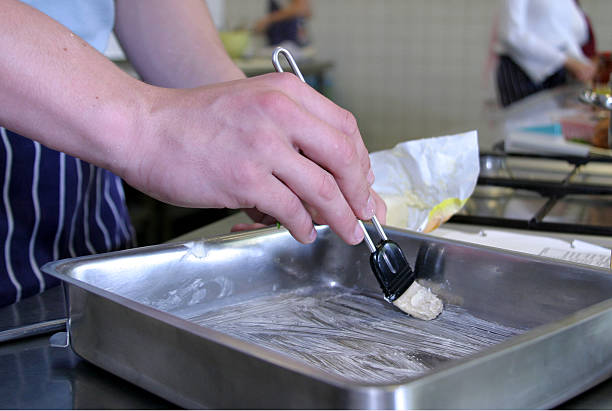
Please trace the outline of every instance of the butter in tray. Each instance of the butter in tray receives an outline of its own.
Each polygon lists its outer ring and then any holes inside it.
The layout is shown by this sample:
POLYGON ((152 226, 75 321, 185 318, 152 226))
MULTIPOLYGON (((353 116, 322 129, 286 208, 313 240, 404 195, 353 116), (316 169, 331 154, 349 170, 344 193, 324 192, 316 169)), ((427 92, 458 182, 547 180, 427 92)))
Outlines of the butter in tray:
POLYGON ((479 174, 479 159, 478 138, 476 130, 461 134, 407 141, 397 144, 393 149, 371 153, 370 158, 376 180, 372 188, 385 200, 388 209, 387 225, 424 232, 431 232, 461 209, 474 190, 479 174))

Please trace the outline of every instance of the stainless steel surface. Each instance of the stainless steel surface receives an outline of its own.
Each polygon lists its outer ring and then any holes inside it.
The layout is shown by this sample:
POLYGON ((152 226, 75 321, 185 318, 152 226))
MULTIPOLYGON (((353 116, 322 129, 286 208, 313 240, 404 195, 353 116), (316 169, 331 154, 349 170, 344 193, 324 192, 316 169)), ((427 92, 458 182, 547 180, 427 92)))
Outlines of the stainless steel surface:
POLYGON ((124 409, 176 409, 176 406, 136 386, 93 365, 77 356, 71 349, 49 347, 49 335, 39 335, 27 338, 0 343, 0 408, 5 409, 124 409))
MULTIPOLYGON (((466 215, 503 218, 521 220, 530 220, 546 202, 546 199, 532 192, 527 191, 483 186, 476 189, 473 195, 458 215, 466 215)), ((612 227, 612 196, 571 195, 558 200, 553 207, 544 218, 543 222, 551 222, 606 227, 612 227)))
MULTIPOLYGON (((388 239, 388 238, 384 231, 383 227, 381 225, 378 220, 376 216, 373 216, 371 221, 376 231, 383 241, 389 240, 388 239)), ((366 229, 365 234, 368 235, 367 231, 366 229)))
POLYGON ((302 82, 306 82, 303 76, 292 55, 289 51, 282 47, 278 47, 273 51, 272 62, 274 67, 276 71, 281 73, 284 72, 282 65, 279 60, 279 57, 281 54, 285 56, 286 59, 294 73, 302 82))
POLYGON ((44 321, 38 323, 16 327, 0 332, 0 343, 8 341, 32 336, 65 329, 66 327, 66 318, 56 320, 44 321))
POLYGON ((376 251, 376 247, 369 234, 365 234, 367 233, 367 228, 366 230, 365 226, 361 220, 358 220, 358 223, 363 231, 364 231, 364 241, 366 244, 371 253, 373 253, 376 251))
MULTIPOLYGON (((549 181, 556 182, 560 182, 572 171, 574 167, 565 161, 548 159, 544 161, 527 158, 493 155, 482 155, 480 158, 480 176, 487 177, 495 177, 549 181)), ((612 166, 608 165, 607 171, 612 170, 612 166)))
POLYGON ((554 406, 612 375, 612 277, 607 271, 447 241, 397 230, 390 231, 418 272, 443 299, 446 309, 438 321, 426 322, 409 318, 384 302, 369 268, 366 253, 344 244, 327 227, 320 227, 317 242, 308 246, 298 245, 285 230, 270 229, 226 236, 204 241, 154 247, 51 263, 45 269, 67 281, 69 291, 72 347, 82 357, 179 405, 196 407, 335 408, 532 408, 554 406), (392 381, 380 381, 392 369, 392 381))
POLYGON ((60 332, 58 332, 52 335, 49 340, 49 345, 54 348, 65 348, 69 347, 69 336, 68 332, 64 331, 60 332))
POLYGON ((0 308, 0 342, 4 342, 50 332, 64 330, 67 316, 64 301, 62 290, 60 287, 55 287, 43 293, 20 301, 14 304, 0 308))
MULTIPOLYGON (((574 166, 561 160, 507 157, 492 155, 483 155, 480 160, 481 166, 481 177, 516 179, 560 183, 567 178, 569 183, 605 186, 612 188, 612 163, 591 163, 577 167, 573 175, 574 166)), ((465 206, 458 214, 465 215, 523 220, 529 220, 542 208, 548 199, 533 191, 478 184, 465 206)), ((606 227, 612 227, 612 195, 568 195, 558 200, 542 221, 547 222, 568 223, 606 227)))
MULTIPOLYGON (((368 247, 371 253, 373 253, 376 251, 376 247, 370 236, 370 234, 361 220, 358 220, 358 223, 364 233, 364 241, 368 247)), ((372 223, 375 229, 382 241, 386 241, 388 238, 385 233, 383 229, 376 216, 374 215, 371 220, 372 223)), ((391 263, 390 263, 386 254, 382 255, 390 268, 391 268, 391 263)))
POLYGON ((496 217, 523 220, 531 218, 545 203, 546 199, 533 192, 522 190, 516 190, 508 188, 487 186, 477 186, 473 194, 463 208, 459 213, 461 215, 469 215, 489 217, 496 217))
POLYGON ((571 195, 564 198, 556 203, 552 209, 543 220, 545 222, 557 222, 606 227, 612 227, 612 195, 604 196, 580 195, 571 195))
POLYGON ((590 104, 597 107, 612 111, 612 95, 605 93, 599 93, 594 90, 590 89, 584 89, 579 95, 579 99, 583 102, 590 104))

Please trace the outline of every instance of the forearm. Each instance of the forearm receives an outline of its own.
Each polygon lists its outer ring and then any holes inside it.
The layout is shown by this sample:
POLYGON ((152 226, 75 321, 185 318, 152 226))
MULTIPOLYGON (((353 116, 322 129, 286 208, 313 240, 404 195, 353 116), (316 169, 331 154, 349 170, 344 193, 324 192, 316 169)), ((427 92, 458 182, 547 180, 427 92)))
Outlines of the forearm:
MULTIPOLYGON (((366 149, 353 116, 316 92, 290 73, 278 73, 191 89, 169 89, 148 85, 128 76, 77 36, 50 18, 15 0, 1 0, 0 53, 0 124, 44 144, 115 172, 136 188, 159 199, 183 206, 204 207, 254 208, 277 219, 301 242, 312 242, 316 235, 311 219, 327 224, 346 241, 355 244, 362 240, 363 234, 356 219, 370 219, 375 211, 384 214, 384 206, 370 189, 374 179, 366 149)), ((217 81, 229 74, 218 71, 223 65, 204 78, 217 81)))
POLYGON ((126 146, 135 112, 143 108, 142 101, 148 87, 125 74, 103 56, 63 26, 38 11, 15 0, 3 0, 0 4, 0 12, 3 23, 0 27, 0 53, 3 62, 0 66, 0 123, 4 126, 54 149, 59 150, 120 173, 125 154, 131 152, 126 146))
POLYGON ((116 19, 115 32, 131 63, 146 82, 160 86, 176 88, 190 88, 213 83, 244 78, 243 74, 230 59, 223 47, 205 4, 204 0, 183 0, 179 1, 157 0, 116 0, 116 19))

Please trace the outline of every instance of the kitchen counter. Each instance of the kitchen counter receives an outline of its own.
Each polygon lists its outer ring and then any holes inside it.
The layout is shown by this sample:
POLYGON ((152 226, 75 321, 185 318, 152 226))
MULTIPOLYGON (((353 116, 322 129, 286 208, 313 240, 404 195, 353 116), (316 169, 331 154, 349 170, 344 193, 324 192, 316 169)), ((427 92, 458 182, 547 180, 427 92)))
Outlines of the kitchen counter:
POLYGON ((8 330, 18 330, 35 333, 30 337, 26 337, 0 342, 0 409, 154 409, 175 408, 177 407, 81 359, 71 349, 50 347, 49 339, 53 333, 65 329, 63 325, 56 326, 54 331, 51 326, 48 332, 24 326, 39 322, 50 324, 65 320, 64 298, 62 287, 55 287, 37 296, 26 299, 10 306, 0 308, 0 336, 6 336, 8 330))
MULTIPOLYGON (((173 405, 81 359, 68 348, 56 348, 49 345, 50 332, 40 328, 39 335, 0 342, 0 379, 4 382, 0 386, 0 408, 37 409, 89 409, 93 408, 128 409, 154 409, 177 408, 173 405)), ((6 330, 33 323, 43 322, 52 328, 61 329, 54 321, 64 318, 63 296, 61 288, 54 288, 38 296, 0 309, 0 341, 6 330)), ((559 406, 565 409, 612 409, 612 378, 559 406)), ((224 234, 236 223, 247 221, 247 217, 241 212, 175 239, 181 241, 224 234)), ((612 246, 612 239, 590 236, 578 238, 608 247, 612 246)), ((475 232, 479 227, 452 225, 452 228, 475 232)), ((579 236, 549 234, 561 238, 575 238, 579 236)))

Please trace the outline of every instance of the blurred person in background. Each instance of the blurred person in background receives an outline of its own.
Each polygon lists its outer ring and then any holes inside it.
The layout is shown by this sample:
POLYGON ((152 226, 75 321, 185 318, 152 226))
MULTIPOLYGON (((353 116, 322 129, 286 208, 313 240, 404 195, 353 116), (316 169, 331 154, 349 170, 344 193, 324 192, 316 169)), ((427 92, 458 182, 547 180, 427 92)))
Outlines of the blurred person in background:
POLYGON ((596 65, 585 53, 585 51, 594 53, 594 36, 584 13, 575 0, 503 0, 497 23, 497 51, 499 58, 496 77, 498 94, 501 105, 505 107, 528 96, 540 91, 567 84, 569 74, 582 83, 591 83, 596 73, 596 65))
POLYGON ((311 17, 312 13, 311 6, 309 0, 269 0, 268 5, 268 14, 255 24, 255 31, 259 33, 265 33, 267 38, 268 45, 273 46, 290 43, 297 47, 305 47, 309 42, 306 27, 306 20, 311 17))

